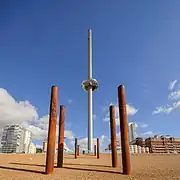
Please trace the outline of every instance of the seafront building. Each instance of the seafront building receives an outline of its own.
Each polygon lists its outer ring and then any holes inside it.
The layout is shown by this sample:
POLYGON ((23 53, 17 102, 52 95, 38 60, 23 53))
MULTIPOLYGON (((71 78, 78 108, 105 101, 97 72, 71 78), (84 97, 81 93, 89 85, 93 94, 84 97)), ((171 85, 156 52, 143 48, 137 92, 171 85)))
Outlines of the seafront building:
POLYGON ((136 128, 136 123, 130 123, 128 128, 129 130, 129 141, 130 143, 134 141, 137 137, 136 128))
POLYGON ((136 139, 133 143, 133 145, 137 145, 137 146, 146 148, 147 147, 149 148, 149 152, 152 153, 180 153, 180 138, 175 138, 175 137, 160 135, 162 136, 155 135, 154 137, 150 137, 145 139, 141 138, 136 138, 136 139))
MULTIPOLYGON (((161 136, 155 135, 154 137, 144 138, 138 137, 134 140, 129 143, 130 151, 132 153, 180 153, 180 138, 168 136, 162 135, 161 136)), ((117 141, 117 151, 118 149, 121 153, 121 145, 120 141, 117 141)), ((107 151, 111 150, 111 144, 109 144, 105 151, 107 151)))
POLYGON ((26 129, 19 125, 8 125, 4 127, 1 142, 1 153, 30 153, 35 152, 35 146, 32 142, 32 133, 26 129))
POLYGON ((169 137, 163 136, 156 136, 152 137, 145 139, 145 146, 150 148, 150 153, 180 153, 180 138, 169 137))

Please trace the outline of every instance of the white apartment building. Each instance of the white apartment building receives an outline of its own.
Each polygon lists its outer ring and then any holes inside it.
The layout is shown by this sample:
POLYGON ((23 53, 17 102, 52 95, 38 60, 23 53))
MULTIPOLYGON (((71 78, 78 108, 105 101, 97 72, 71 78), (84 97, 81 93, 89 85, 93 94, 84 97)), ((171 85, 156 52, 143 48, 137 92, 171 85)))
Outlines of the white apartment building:
POLYGON ((31 154, 35 154, 36 152, 36 146, 31 142, 29 146, 29 152, 27 153, 31 154))
POLYGON ((136 129, 136 123, 130 123, 129 126, 129 142, 131 142, 135 140, 137 136, 136 129))
POLYGON ((43 152, 46 152, 47 150, 47 138, 45 138, 43 142, 43 152))
POLYGON ((32 133, 30 131, 26 130, 25 129, 24 136, 24 152, 25 154, 29 153, 29 151, 31 143, 32 133))
POLYGON ((2 152, 1 149, 1 141, 0 144, 0 154, 2 152))
POLYGON ((29 153, 29 150, 31 142, 31 132, 30 132, 22 127, 23 126, 17 125, 7 125, 6 127, 5 125, 3 132, 1 142, 2 147, 1 150, 2 153, 29 153))

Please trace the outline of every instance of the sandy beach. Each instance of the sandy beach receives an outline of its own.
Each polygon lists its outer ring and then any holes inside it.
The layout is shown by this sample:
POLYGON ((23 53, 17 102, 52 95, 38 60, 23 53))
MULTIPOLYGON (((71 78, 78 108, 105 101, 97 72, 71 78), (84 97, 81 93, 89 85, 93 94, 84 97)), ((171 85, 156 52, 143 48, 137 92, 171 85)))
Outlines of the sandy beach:
POLYGON ((101 154, 99 159, 93 156, 82 155, 75 160, 73 155, 65 155, 64 160, 64 168, 56 168, 56 160, 55 163, 54 173, 51 175, 44 175, 45 165, 45 154, 26 155, 15 155, 17 154, 6 155, 0 154, 0 179, 7 180, 36 180, 50 180, 48 179, 57 180, 68 180, 75 179, 79 180, 84 179, 86 180, 91 179, 95 180, 96 179, 120 180, 133 179, 142 180, 151 179, 162 180, 160 179, 167 180, 180 179, 180 155, 176 154, 168 154, 164 155, 156 154, 149 154, 133 155, 131 156, 132 164, 132 176, 126 176, 121 174, 122 170, 121 165, 121 158, 119 154, 119 164, 118 168, 111 168, 111 158, 110 154, 101 154))

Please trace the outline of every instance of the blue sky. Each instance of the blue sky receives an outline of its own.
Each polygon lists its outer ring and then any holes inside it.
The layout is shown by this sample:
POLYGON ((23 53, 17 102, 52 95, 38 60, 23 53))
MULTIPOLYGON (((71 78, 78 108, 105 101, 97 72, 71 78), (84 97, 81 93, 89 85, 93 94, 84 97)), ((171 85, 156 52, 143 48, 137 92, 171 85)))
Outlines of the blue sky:
MULTIPOLYGON (((87 78, 87 32, 88 28, 92 28, 93 34, 93 77, 97 79, 99 83, 99 88, 94 94, 94 113, 96 117, 94 121, 94 137, 109 136, 109 123, 104 121, 107 114, 107 108, 111 102, 117 104, 117 88, 120 84, 124 84, 126 88, 127 102, 133 108, 138 109, 138 111, 129 117, 129 122, 134 121, 139 123, 138 132, 140 134, 148 132, 169 134, 175 136, 180 136, 179 129, 176 127, 180 126, 179 115, 179 96, 168 99, 169 94, 176 91, 176 96, 180 89, 179 69, 180 27, 179 1, 156 0, 148 1, 117 0, 111 1, 105 0, 93 1, 69 1, 28 0, 10 1, 0 1, 0 79, 1 95, 7 91, 9 95, 16 99, 17 104, 21 101, 29 101, 29 106, 35 107, 34 111, 28 110, 29 116, 23 116, 22 121, 28 121, 29 124, 33 125, 34 121, 32 117, 33 113, 38 114, 37 122, 38 120, 49 113, 50 88, 53 84, 59 86, 59 105, 62 104, 66 105, 66 129, 72 132, 73 136, 81 138, 86 138, 87 134, 87 93, 81 89, 81 82, 87 78), (177 80, 173 89, 168 91, 169 83, 177 80), (151 114, 158 106, 163 106, 159 112, 155 114, 151 114), (145 128, 139 127, 143 124, 147 124, 145 128), (166 110, 171 106, 172 110, 166 110), (177 102, 177 106, 172 104, 177 102)), ((2 108, 0 110, 0 120, 5 124, 5 120, 16 121, 20 115, 13 119, 12 110, 4 115, 2 108), (5 115, 12 117, 8 118, 5 115)), ((1 105, 7 104, 5 98, 3 98, 1 105)), ((25 112, 21 107, 19 111, 20 114, 25 112)))

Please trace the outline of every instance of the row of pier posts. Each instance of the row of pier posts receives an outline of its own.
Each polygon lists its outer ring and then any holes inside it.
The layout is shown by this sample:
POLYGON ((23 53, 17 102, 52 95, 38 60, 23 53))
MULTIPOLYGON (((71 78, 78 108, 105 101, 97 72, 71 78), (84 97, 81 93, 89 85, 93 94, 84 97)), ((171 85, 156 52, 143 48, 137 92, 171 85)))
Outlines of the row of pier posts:
MULTIPOLYGON (((123 174, 131 175, 130 153, 129 148, 128 126, 126 107, 125 90, 124 86, 120 85, 118 88, 118 102, 119 108, 120 124, 121 140, 122 156, 122 160, 123 174)), ((48 140, 47 146, 46 163, 46 167, 45 172, 46 174, 50 174, 53 172, 54 166, 55 147, 56 141, 56 133, 57 117, 58 95, 58 87, 56 86, 52 86, 51 90, 50 111, 49 121, 48 140)), ((110 127, 111 139, 112 161, 112 167, 117 167, 118 165, 117 150, 116 129, 115 110, 115 106, 111 105, 109 108, 110 114, 110 127)), ((65 108, 62 104, 60 107, 59 124, 58 148, 57 163, 57 167, 61 168, 62 166, 63 168, 63 161, 64 139, 64 128, 65 112, 65 108)), ((101 158, 100 157, 100 142, 98 137, 97 139, 97 147, 95 144, 94 149, 94 155, 97 156, 97 159, 101 158)), ((77 138, 75 138, 75 160, 80 154, 80 148, 78 144, 77 143, 77 138)))
MULTIPOLYGON (((94 156, 97 156, 97 159, 101 158, 100 157, 100 142, 98 137, 97 139, 97 145, 94 145, 94 156)), ((74 148, 75 150, 74 157, 76 160, 79 155, 80 157, 80 145, 78 145, 78 141, 76 137, 75 140, 74 148)))
MULTIPOLYGON (((125 174, 130 175, 131 173, 130 153, 129 148, 129 143, 128 126, 126 105, 125 90, 125 89, 123 85, 120 85, 118 88, 118 104, 119 108, 120 124, 121 140, 122 156, 122 160, 123 174, 125 174)), ((116 132, 116 128, 115 111, 115 107, 116 106, 112 105, 109 107, 110 115, 110 124, 111 142, 112 160, 112 167, 117 167, 118 165, 118 163, 117 158, 118 160, 117 151, 117 147, 116 132)))

